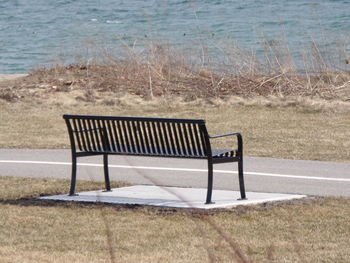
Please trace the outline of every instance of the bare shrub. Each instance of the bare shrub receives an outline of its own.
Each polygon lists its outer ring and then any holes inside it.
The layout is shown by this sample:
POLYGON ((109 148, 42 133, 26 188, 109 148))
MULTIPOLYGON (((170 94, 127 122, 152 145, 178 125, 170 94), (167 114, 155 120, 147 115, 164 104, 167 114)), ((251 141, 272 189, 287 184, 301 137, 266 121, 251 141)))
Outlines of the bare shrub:
POLYGON ((189 100, 201 98, 221 98, 234 95, 243 97, 266 96, 304 96, 346 100, 350 99, 350 66, 344 62, 343 68, 337 68, 324 58, 317 44, 312 42, 309 49, 305 51, 302 69, 298 68, 289 50, 288 44, 283 40, 265 41, 264 46, 265 51, 264 56, 257 56, 256 52, 244 50, 236 44, 218 45, 213 52, 206 52, 196 56, 193 52, 185 51, 177 51, 168 45, 160 45, 150 42, 144 50, 137 50, 132 46, 125 45, 124 53, 117 55, 115 51, 101 50, 100 59, 79 60, 79 64, 65 66, 61 65, 33 70, 30 75, 23 79, 18 89, 19 94, 33 85, 37 87, 45 85, 49 87, 55 86, 57 91, 83 90, 86 101, 94 103, 97 94, 115 93, 113 94, 127 93, 149 99, 161 96, 181 96, 189 100))

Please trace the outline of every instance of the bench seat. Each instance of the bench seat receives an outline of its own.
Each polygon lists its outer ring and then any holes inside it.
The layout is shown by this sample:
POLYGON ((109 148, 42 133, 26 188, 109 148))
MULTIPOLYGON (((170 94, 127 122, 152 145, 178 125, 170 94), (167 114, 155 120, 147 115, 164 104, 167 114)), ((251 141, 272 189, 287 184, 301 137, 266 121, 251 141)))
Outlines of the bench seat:
MULTIPOLYGON (((93 150, 83 151, 79 151, 75 154, 79 155, 80 153, 85 156, 90 154, 93 155, 98 155, 106 153, 110 154, 119 155, 139 155, 143 156, 147 153, 147 156, 153 156, 179 158, 190 158, 201 159, 201 158, 205 159, 208 157, 205 155, 191 155, 185 156, 178 154, 169 154, 165 155, 161 153, 155 154, 157 153, 146 152, 148 153, 140 152, 136 152, 130 151, 130 152, 114 150, 110 149, 106 151, 102 150, 103 149, 97 150, 95 150, 91 149, 93 150)), ((237 150, 228 150, 216 149, 212 149, 212 157, 215 158, 229 157, 233 158, 237 157, 237 150)))

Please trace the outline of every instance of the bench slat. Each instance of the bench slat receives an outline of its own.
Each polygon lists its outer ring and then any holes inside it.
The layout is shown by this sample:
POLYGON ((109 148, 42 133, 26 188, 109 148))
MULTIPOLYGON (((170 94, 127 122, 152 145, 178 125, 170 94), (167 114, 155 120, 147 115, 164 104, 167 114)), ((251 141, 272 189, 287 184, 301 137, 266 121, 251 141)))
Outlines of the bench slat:
POLYGON ((112 128, 116 144, 116 146, 115 146, 117 151, 121 151, 120 146, 120 141, 119 143, 120 137, 118 134, 117 129, 117 122, 115 120, 111 120, 112 128))
POLYGON ((111 142, 116 142, 116 138, 114 132, 113 134, 112 125, 111 126, 112 122, 111 120, 107 120, 107 126, 109 134, 111 138, 111 140, 110 140, 113 151, 114 151, 118 150, 116 148, 116 144, 111 142))
POLYGON ((140 141, 139 134, 138 129, 137 131, 136 121, 131 121, 133 122, 130 122, 131 129, 133 136, 134 140, 135 150, 137 153, 141 153, 142 155, 142 149, 140 141))
POLYGON ((136 143, 138 147, 139 152, 141 153, 145 153, 144 149, 144 145, 142 137, 142 132, 139 127, 139 122, 134 120, 133 125, 135 136, 136 143))
POLYGON ((149 140, 147 134, 146 125, 145 127, 145 122, 139 122, 140 129, 142 130, 142 139, 143 137, 142 141, 144 145, 144 150, 146 154, 149 154, 150 152, 149 140))
POLYGON ((93 150, 97 151, 95 150, 97 150, 97 143, 95 142, 94 133, 93 128, 92 130, 91 120, 86 120, 87 122, 87 127, 88 127, 91 139, 92 146, 93 150))
POLYGON ((185 142, 183 137, 182 135, 183 133, 181 127, 181 123, 177 123, 176 125, 176 129, 178 136, 180 139, 181 146, 179 148, 181 149, 182 155, 188 155, 187 151, 185 150, 186 148, 185 142))
POLYGON ((138 153, 136 150, 133 136, 133 133, 132 133, 130 121, 126 121, 125 124, 126 122, 126 132, 128 133, 128 137, 130 144, 130 151, 138 153))
MULTIPOLYGON (((82 151, 82 147, 79 135, 78 133, 74 133, 75 138, 77 142, 79 150, 82 151)), ((73 129, 75 129, 72 131, 76 131, 78 130, 76 122, 76 119, 73 119, 72 121, 73 125, 73 129)), ((72 129, 71 125, 70 126, 72 129)))
POLYGON ((202 146, 203 148, 201 141, 199 139, 199 135, 198 137, 199 131, 197 126, 199 125, 193 124, 194 133, 195 137, 196 144, 198 151, 198 155, 200 156, 204 156, 204 151, 203 153, 202 146))
POLYGON ((88 151, 93 151, 93 149, 91 139, 91 130, 88 129, 87 127, 88 127, 86 123, 87 122, 90 120, 82 120, 82 125, 85 130, 87 130, 87 132, 84 132, 85 137, 86 141, 86 147, 90 150, 88 151))
POLYGON ((98 151, 102 151, 103 150, 101 145, 102 145, 101 133, 100 129, 101 129, 99 126, 99 121, 97 120, 91 120, 92 125, 94 128, 94 134, 96 141, 96 146, 98 151))
MULTIPOLYGON (((88 151, 87 148, 85 138, 85 134, 86 133, 82 132, 77 134, 80 136, 82 143, 83 149, 84 151, 88 151)), ((80 123, 84 120, 80 120, 78 119, 77 121, 79 129, 82 131, 83 129, 82 123, 80 123)))
POLYGON ((192 149, 189 139, 189 137, 187 129, 187 125, 184 123, 182 123, 182 128, 185 139, 185 147, 189 155, 193 155, 192 151, 191 147, 192 149))
POLYGON ((130 122, 128 121, 124 121, 125 126, 128 140, 129 142, 129 152, 135 152, 137 153, 134 147, 135 147, 134 144, 133 138, 132 134, 130 130, 130 122))
MULTIPOLYGON (((208 155, 209 153, 208 148, 207 150, 207 146, 205 142, 206 140, 205 136, 206 132, 206 128, 203 126, 201 126, 199 127, 201 140, 202 141, 203 153, 204 155, 208 155)), ((208 137, 208 134, 207 135, 208 137)))
POLYGON ((160 142, 159 136, 157 132, 156 125, 154 122, 151 122, 151 131, 153 139, 155 146, 155 150, 154 154, 159 154, 161 153, 161 149, 160 142))
POLYGON ((171 123, 172 128, 174 136, 174 138, 176 146, 176 151, 175 149, 176 154, 181 155, 183 155, 180 149, 181 149, 180 143, 176 127, 176 124, 175 123, 171 123))
POLYGON ((172 154, 175 155, 177 154, 176 149, 174 142, 173 131, 171 127, 170 123, 165 123, 166 128, 168 132, 169 140, 169 146, 171 149, 172 154))
POLYGON ((186 126, 188 126, 188 129, 190 137, 190 142, 192 146, 193 151, 193 155, 198 156, 197 150, 197 146, 195 142, 192 128, 193 124, 190 123, 186 126))
POLYGON ((127 130, 126 126, 125 121, 121 120, 120 123, 120 124, 122 128, 122 133, 123 133, 122 137, 121 137, 123 141, 123 145, 125 145, 125 150, 126 152, 130 152, 131 151, 129 139, 127 132, 127 130))
POLYGON ((174 155, 173 154, 170 148, 169 137, 167 133, 166 126, 165 128, 165 123, 163 122, 159 124, 161 125, 160 129, 163 134, 164 138, 164 144, 166 152, 166 154, 170 155, 174 155))
POLYGON ((152 126, 150 122, 146 122, 147 130, 147 135, 149 139, 150 143, 150 153, 152 153, 152 154, 156 152, 156 148, 155 143, 153 137, 152 130, 152 126))
POLYGON ((120 151, 126 151, 126 149, 122 148, 122 145, 124 145, 125 136, 124 138, 122 131, 121 122, 119 121, 115 121, 116 127, 117 125, 118 133, 118 139, 121 141, 117 142, 118 144, 119 146, 120 144, 120 151))
POLYGON ((160 144, 160 149, 161 149, 160 153, 166 155, 168 155, 168 152, 166 151, 165 142, 163 134, 163 131, 161 127, 161 123, 160 122, 156 122, 156 126, 157 132, 159 138, 160 144))
POLYGON ((103 136, 104 142, 103 142, 105 147, 107 148, 104 150, 111 151, 111 144, 115 144, 113 142, 113 140, 110 133, 109 132, 107 128, 107 121, 109 120, 102 120, 102 122, 103 132, 105 136, 103 136))
POLYGON ((140 122, 138 121, 133 122, 135 123, 134 128, 136 134, 137 140, 139 143, 139 148, 140 152, 144 154, 146 153, 145 149, 145 145, 143 136, 143 132, 141 128, 140 122))

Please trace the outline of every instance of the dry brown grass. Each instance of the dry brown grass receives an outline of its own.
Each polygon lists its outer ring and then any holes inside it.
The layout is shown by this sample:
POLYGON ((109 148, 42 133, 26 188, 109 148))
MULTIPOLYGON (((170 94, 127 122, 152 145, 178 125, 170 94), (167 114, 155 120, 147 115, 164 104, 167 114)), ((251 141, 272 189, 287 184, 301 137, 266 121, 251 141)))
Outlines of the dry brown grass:
MULTIPOLYGON (((226 241, 231 240, 237 243, 244 258, 251 262, 347 262, 350 256, 348 241, 348 234, 350 230, 350 200, 345 198, 308 199, 266 206, 261 205, 244 208, 240 207, 202 216, 194 211, 149 208, 145 207, 130 207, 39 201, 30 199, 42 193, 53 194, 67 191, 69 182, 64 180, 0 177, 0 262, 112 262, 111 255, 115 256, 115 262, 243 262, 234 258, 234 252, 226 241), (109 232, 109 239, 106 234, 106 227, 109 232), (217 233, 217 228, 221 229, 222 233, 217 233)), ((102 187, 90 182, 78 182, 82 190, 102 187)))
POLYGON ((350 100, 350 68, 345 57, 341 66, 325 59, 315 43, 305 52, 303 70, 297 68, 286 44, 282 41, 270 42, 266 41, 265 55, 259 58, 255 52, 248 52, 235 45, 218 46, 213 52, 218 55, 211 55, 209 51, 198 56, 175 50, 169 46, 148 43, 148 48, 144 52, 140 52, 127 45, 124 51, 118 50, 118 58, 113 52, 101 50, 99 60, 91 59, 67 66, 57 65, 47 69, 41 68, 34 70, 26 77, 20 80, 0 82, 0 98, 8 101, 31 100, 53 97, 58 92, 68 92, 78 101, 94 102, 101 97, 105 98, 113 94, 127 93, 146 98, 150 98, 162 96, 180 96, 188 100, 193 100, 199 98, 222 98, 233 95, 242 97, 265 96, 301 96, 316 97, 346 101, 350 100))
MULTIPOLYGON (((84 103, 63 104, 47 103, 2 103, 0 119, 0 147, 21 148, 69 148, 69 142, 65 124, 62 118, 62 114, 67 113, 125 116, 146 116, 180 118, 202 118, 207 120, 209 131, 211 135, 232 131, 238 131, 243 134, 245 143, 245 155, 281 158, 338 161, 350 161, 350 116, 347 110, 333 112, 333 105, 304 101, 296 105, 292 102, 276 100, 260 101, 256 100, 252 102, 238 98, 227 101, 220 101, 204 102, 199 100, 185 103, 180 97, 172 100, 155 99, 148 101, 135 97, 126 96, 124 97, 109 97, 115 100, 115 106, 107 106, 102 104, 84 103)), ((220 140, 221 144, 216 146, 223 147, 234 142, 227 140, 220 140)))

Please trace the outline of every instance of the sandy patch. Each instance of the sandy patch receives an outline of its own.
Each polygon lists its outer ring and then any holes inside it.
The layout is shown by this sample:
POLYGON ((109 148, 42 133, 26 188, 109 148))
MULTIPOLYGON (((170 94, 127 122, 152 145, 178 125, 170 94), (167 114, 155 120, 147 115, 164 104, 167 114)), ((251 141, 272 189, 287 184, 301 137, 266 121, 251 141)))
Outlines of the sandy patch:
POLYGON ((17 79, 27 76, 29 74, 0 74, 0 81, 14 80, 17 79))

